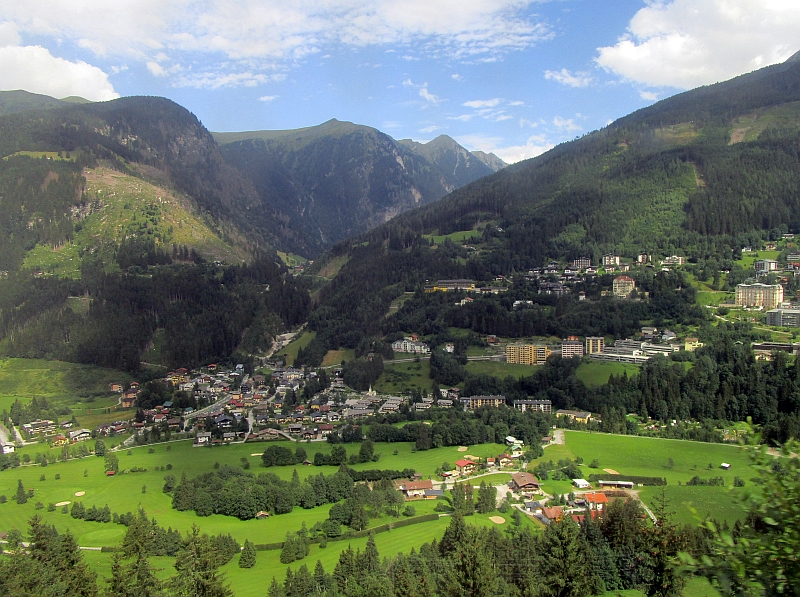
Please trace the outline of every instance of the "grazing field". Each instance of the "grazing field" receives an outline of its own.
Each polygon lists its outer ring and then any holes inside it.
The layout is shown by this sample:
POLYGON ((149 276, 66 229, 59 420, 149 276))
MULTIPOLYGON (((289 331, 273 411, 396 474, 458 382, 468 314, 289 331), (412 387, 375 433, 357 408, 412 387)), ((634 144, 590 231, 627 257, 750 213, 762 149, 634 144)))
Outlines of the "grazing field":
MULTIPOLYGON (((581 468, 586 478, 593 473, 602 474, 602 469, 610 468, 622 474, 662 477, 667 479, 666 496, 678 522, 692 523, 707 515, 731 522, 743 516, 744 512, 738 501, 742 492, 733 488, 734 477, 739 476, 745 481, 747 487, 752 485, 750 480, 754 475, 747 452, 736 446, 654 438, 566 431, 566 446, 574 456, 583 458, 584 464, 581 468), (705 479, 721 476, 724 480, 725 486, 686 486, 687 482, 695 476, 705 479), (591 469, 586 465, 596 458, 601 466, 597 469, 591 469), (728 471, 720 468, 722 462, 732 464, 728 471)), ((660 492, 660 488, 643 488, 640 496, 651 507, 660 492)), ((549 455, 551 448, 546 448, 545 459, 558 460, 549 455)))
POLYGON ((112 382, 127 382, 131 379, 129 375, 115 370, 66 362, 29 359, 10 358, 0 360, 0 410, 10 410, 12 404, 18 399, 25 405, 34 397, 47 399, 52 407, 68 407, 72 413, 63 415, 59 420, 68 420, 74 414, 82 426, 92 428, 102 422, 132 417, 133 411, 114 411, 119 395, 109 392, 108 385, 112 382))
POLYGON ((324 357, 321 366, 324 367, 335 367, 341 365, 342 361, 349 361, 353 359, 355 351, 352 349, 344 349, 340 350, 329 350, 324 357))
POLYGON ((502 378, 509 376, 516 378, 529 377, 537 373, 539 369, 537 366, 508 363, 499 361, 469 361, 466 366, 466 371, 471 374, 476 375, 484 374, 502 378))
MULTIPOLYGON (((401 393, 407 389, 419 388, 430 392, 434 386, 430 376, 430 362, 421 358, 419 362, 412 361, 385 365, 384 371, 375 384, 376 391, 392 394, 401 393)), ((397 355, 400 359, 403 355, 397 355)))
POLYGON ((576 377, 589 387, 596 387, 606 384, 611 375, 621 375, 626 371, 629 377, 639 372, 640 368, 638 365, 623 363, 585 362, 580 364, 576 372, 576 377))
POLYGON ((299 349, 307 347, 310 342, 315 338, 317 332, 312 332, 306 331, 279 351, 279 354, 286 355, 286 365, 293 365, 298 353, 299 349))

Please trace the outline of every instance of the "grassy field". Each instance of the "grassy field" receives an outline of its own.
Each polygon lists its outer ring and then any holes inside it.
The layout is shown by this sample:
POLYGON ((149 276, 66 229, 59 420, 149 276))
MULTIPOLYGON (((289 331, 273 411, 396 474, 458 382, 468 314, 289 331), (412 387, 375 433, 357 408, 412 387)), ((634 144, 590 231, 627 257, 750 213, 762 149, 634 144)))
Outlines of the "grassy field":
POLYGON ((719 305, 720 303, 733 302, 735 297, 733 293, 728 293, 720 291, 698 291, 697 296, 697 303, 700 305, 719 305))
POLYGON ((355 357, 353 349, 343 349, 341 350, 329 350, 324 357, 321 366, 326 367, 339 366, 343 360, 346 361, 350 361, 355 357))
POLYGON ((508 363, 500 361, 469 361, 466 366, 466 371, 474 375, 484 374, 502 378, 509 376, 516 378, 529 377, 536 374, 539 370, 537 366, 508 363))
POLYGON ((293 365, 300 348, 304 348, 316 337, 316 332, 307 331, 295 339, 285 347, 278 352, 282 355, 287 355, 286 364, 289 365, 293 365))
MULTIPOLYGON (((11 358, 0 360, 0 409, 10 410, 11 405, 18 399, 24 404, 30 402, 33 396, 46 398, 51 405, 68 407, 83 427, 94 428, 98 423, 126 418, 132 415, 132 411, 113 411, 118 401, 118 394, 110 393, 107 386, 112 382, 126 382, 131 380, 127 374, 114 370, 66 362, 11 358), (103 412, 112 408, 112 412, 103 412)), ((61 420, 68 420, 71 415, 62 415, 61 420)))
POLYGON ((611 375, 621 375, 626 371, 629 377, 639 372, 640 368, 638 365, 623 363, 586 362, 580 364, 576 372, 576 376, 588 386, 595 387, 606 384, 611 375))
MULTIPOLYGON (((753 476, 747 452, 736 446, 674 440, 566 431, 566 445, 547 447, 543 459, 556 461, 565 457, 582 457, 585 464, 581 467, 585 478, 594 473, 602 474, 605 467, 623 474, 662 477, 667 479, 666 496, 678 522, 693 523, 707 515, 731 522, 742 516, 744 512, 738 502, 741 491, 732 489, 734 476, 740 476, 749 485, 753 476), (725 481, 725 486, 685 486, 686 482, 696 475, 701 478, 722 477, 725 481), (601 467, 593 470, 586 465, 597 458, 601 467), (722 462, 731 463, 731 469, 726 471, 719 468, 722 462)), ((660 488, 643 488, 641 498, 652 507, 654 498, 660 495, 660 488)))
POLYGON ((431 239, 437 244, 443 244, 447 238, 452 242, 457 243, 463 243, 475 239, 480 239, 482 235, 481 230, 474 229, 476 230, 464 231, 459 231, 446 235, 440 235, 436 234, 430 235, 423 235, 424 238, 431 239))
POLYGON ((385 365, 384 372, 379 378, 375 384, 376 391, 392 394, 401 393, 405 390, 415 388, 424 389, 430 392, 433 386, 433 382, 430 378, 430 362, 427 360, 421 360, 418 362, 408 362, 385 365))

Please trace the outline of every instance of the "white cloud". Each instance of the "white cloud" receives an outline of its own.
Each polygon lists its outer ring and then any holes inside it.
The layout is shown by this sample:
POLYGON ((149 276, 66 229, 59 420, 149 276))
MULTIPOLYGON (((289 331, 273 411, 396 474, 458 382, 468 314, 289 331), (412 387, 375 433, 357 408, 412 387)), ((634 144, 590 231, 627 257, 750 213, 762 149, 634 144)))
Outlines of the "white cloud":
POLYGON ((47 49, 39 46, 8 46, 0 48, 0 89, 22 89, 59 98, 70 96, 80 96, 93 101, 105 101, 119 97, 105 72, 94 66, 81 61, 72 62, 52 55, 47 49))
POLYGON ((238 87, 242 86, 247 87, 254 87, 271 81, 273 82, 285 80, 286 76, 282 74, 269 75, 249 72, 231 73, 217 72, 189 73, 182 76, 175 80, 174 85, 177 87, 188 87, 202 89, 214 89, 238 87))
POLYGON ((511 101, 507 104, 510 106, 520 106, 524 105, 524 102, 522 101, 511 101))
POLYGON ((239 62, 240 70, 248 69, 262 71, 279 66, 292 66, 297 60, 314 53, 345 47, 389 46, 401 44, 423 50, 426 56, 459 60, 492 60, 507 53, 522 50, 553 34, 529 9, 539 0, 376 0, 367 3, 354 0, 241 0, 234 2, 227 0, 108 0, 101 2, 82 0, 49 0, 45 2, 4 2, 2 11, 5 22, 0 38, 5 43, 19 44, 19 34, 51 38, 55 43, 70 42, 99 56, 120 56, 147 64, 160 52, 186 68, 201 55, 209 56, 215 70, 220 70, 227 61, 239 62))
POLYGON ((266 95, 258 98, 258 101, 265 102, 270 102, 278 98, 280 96, 276 95, 266 95))
POLYGON ((434 105, 438 105, 442 100, 437 96, 429 92, 428 88, 426 83, 419 91, 419 95, 428 102, 434 105))
POLYGON ((793 0, 678 0, 667 1, 647 1, 647 6, 638 11, 629 24, 628 32, 613 46, 599 48, 596 62, 605 69, 629 80, 655 87, 667 86, 686 89, 719 81, 772 64, 783 61, 799 49, 798 32, 800 28, 800 3, 793 0))
POLYGON ((402 85, 405 87, 412 87, 410 88, 416 87, 409 77, 402 82, 402 85))
POLYGON ((18 32, 18 27, 13 23, 9 22, 0 23, 0 46, 17 46, 22 42, 18 32))
POLYGON ((654 92, 640 90, 639 93, 641 99, 648 101, 657 101, 658 99, 658 93, 654 92))
POLYGON ((458 81, 462 81, 463 80, 462 76, 457 73, 455 73, 451 75, 451 78, 458 81))
POLYGON ((480 108, 495 107, 500 104, 502 100, 499 98, 495 98, 487 100, 474 100, 465 102, 461 105, 467 107, 479 109, 480 108))
POLYGON ((589 86, 591 84, 592 80, 590 73, 581 71, 572 74, 568 69, 564 68, 560 71, 553 71, 549 70, 545 71, 545 79, 549 80, 553 80, 561 84, 576 88, 581 88, 589 86))
POLYGON ((565 119, 557 115, 553 120, 553 124, 560 129, 568 131, 575 131, 580 130, 583 128, 576 124, 573 119, 565 119))
POLYGON ((455 120, 465 122, 472 120, 474 116, 474 114, 463 114, 458 116, 452 117, 448 117, 449 120, 455 120))
POLYGON ((532 128, 536 128, 538 125, 538 123, 522 118, 520 118, 519 123, 520 128, 528 127, 532 128))
POLYGON ((443 126, 433 125, 427 127, 419 129, 419 132, 424 133, 430 133, 444 128, 443 126))
POLYGON ((168 75, 167 71, 160 65, 156 62, 152 61, 148 61, 146 64, 147 68, 151 74, 158 77, 163 77, 168 75))
POLYGON ((470 150, 479 150, 493 153, 509 164, 538 156, 553 148, 554 144, 550 143, 543 135, 534 135, 528 138, 525 144, 508 146, 503 145, 503 138, 478 135, 459 136, 457 140, 461 145, 470 150))

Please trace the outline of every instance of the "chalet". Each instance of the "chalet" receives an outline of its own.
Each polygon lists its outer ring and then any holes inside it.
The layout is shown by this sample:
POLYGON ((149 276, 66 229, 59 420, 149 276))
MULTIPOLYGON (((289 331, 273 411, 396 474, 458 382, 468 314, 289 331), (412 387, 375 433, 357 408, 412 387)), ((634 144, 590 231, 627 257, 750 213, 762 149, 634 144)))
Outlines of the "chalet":
POLYGON ((9 454, 15 452, 15 445, 12 443, 0 443, 0 453, 5 454, 9 454))
POLYGON ((563 507, 559 506, 552 507, 543 507, 541 516, 546 519, 545 524, 549 524, 551 522, 556 522, 560 521, 563 516, 563 507))
POLYGON ((196 446, 201 446, 208 445, 211 440, 211 432, 198 432, 195 439, 194 444, 196 446))
POLYGON ((476 463, 472 461, 464 459, 462 459, 455 462, 455 466, 457 471, 463 475, 471 474, 475 471, 476 467, 476 463))
POLYGON ((232 443, 236 438, 236 434, 232 432, 225 432, 227 433, 223 433, 223 442, 226 443, 232 443))
POLYGON ((303 425, 297 423, 293 423, 288 425, 287 428, 288 433, 293 434, 299 434, 303 432, 303 425))
POLYGON ((511 467, 515 464, 512 458, 509 454, 504 453, 498 457, 498 462, 500 467, 503 468, 511 467))
POLYGON ((70 431, 68 434, 69 440, 73 443, 89 440, 91 437, 91 432, 87 429, 77 429, 79 430, 70 431))
POLYGON ((69 440, 65 436, 61 435, 58 435, 53 439, 52 444, 54 446, 64 446, 69 444, 69 440))
POLYGON ((608 502, 607 496, 603 493, 599 493, 591 492, 584 495, 587 504, 590 510, 602 511, 604 507, 608 502))
POLYGON ((433 482, 430 480, 425 480, 423 481, 410 481, 405 483, 400 486, 400 490, 405 494, 406 498, 416 498, 425 497, 425 492, 433 489, 433 482))
POLYGON ((329 424, 322 424, 318 425, 317 430, 321 437, 326 438, 334 431, 334 425, 327 423, 329 424))
POLYGON ((529 473, 523 472, 512 473, 512 482, 514 490, 518 492, 530 492, 539 490, 539 483, 535 476, 529 473))
POLYGON ((112 392, 121 393, 123 390, 123 385, 120 383, 113 383, 109 384, 109 390, 112 392))

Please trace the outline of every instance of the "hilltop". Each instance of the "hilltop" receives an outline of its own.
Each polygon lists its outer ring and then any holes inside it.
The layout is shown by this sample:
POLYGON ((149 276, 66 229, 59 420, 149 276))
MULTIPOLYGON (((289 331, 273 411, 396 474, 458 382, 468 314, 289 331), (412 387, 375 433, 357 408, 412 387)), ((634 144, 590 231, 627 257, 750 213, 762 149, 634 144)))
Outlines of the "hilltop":
POLYGON ((284 227, 293 234, 293 249, 310 258, 347 238, 367 231, 412 208, 437 201, 448 193, 506 166, 497 158, 478 158, 449 137, 441 136, 426 144, 406 140, 398 141, 373 128, 333 119, 318 126, 289 130, 213 133, 225 159, 253 183, 261 201, 282 213, 284 227))

